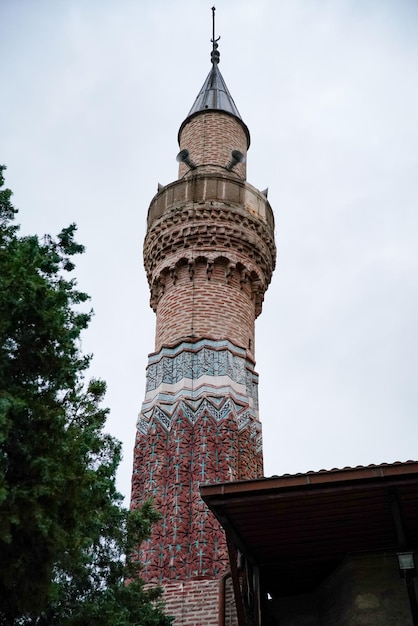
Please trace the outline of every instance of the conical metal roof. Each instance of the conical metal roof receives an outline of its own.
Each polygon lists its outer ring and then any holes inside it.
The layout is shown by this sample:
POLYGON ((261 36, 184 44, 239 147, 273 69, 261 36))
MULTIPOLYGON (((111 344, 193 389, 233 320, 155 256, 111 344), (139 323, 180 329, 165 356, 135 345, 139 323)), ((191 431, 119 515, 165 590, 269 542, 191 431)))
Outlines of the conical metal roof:
MULTIPOLYGON (((211 59, 212 67, 195 101, 186 118, 181 125, 179 130, 178 137, 180 140, 181 131, 189 120, 198 114, 210 111, 218 111, 226 113, 235 117, 241 124, 247 137, 247 148, 250 144, 250 134, 248 129, 242 119, 218 67, 220 59, 217 42, 219 38, 215 40, 214 23, 213 24, 213 31, 211 59)), ((214 6, 212 10, 214 17, 214 6)))
POLYGON ((192 107, 189 112, 187 118, 201 111, 214 110, 220 110, 228 113, 236 117, 242 121, 241 117, 232 97, 220 72, 217 64, 214 63, 192 107))

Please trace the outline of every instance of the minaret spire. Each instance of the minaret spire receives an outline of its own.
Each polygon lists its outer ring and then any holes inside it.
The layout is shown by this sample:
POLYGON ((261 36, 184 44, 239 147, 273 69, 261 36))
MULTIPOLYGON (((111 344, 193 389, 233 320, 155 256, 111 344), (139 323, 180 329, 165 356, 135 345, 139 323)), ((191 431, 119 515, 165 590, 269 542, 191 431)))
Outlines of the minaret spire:
POLYGON ((211 10, 212 10, 212 38, 211 40, 212 44, 211 61, 213 65, 217 65, 220 61, 220 54, 218 50, 218 42, 220 38, 221 37, 215 38, 215 13, 216 9, 214 5, 211 10))
POLYGON ((220 60, 220 55, 217 42, 221 39, 215 36, 215 8, 213 5, 212 10, 212 41, 211 59, 212 67, 195 101, 186 118, 180 127, 178 137, 180 144, 180 137, 185 126, 189 123, 191 119, 197 115, 211 111, 216 111, 226 113, 238 119, 243 128, 246 135, 247 143, 247 149, 250 144, 250 134, 248 129, 243 121, 218 67, 220 60))

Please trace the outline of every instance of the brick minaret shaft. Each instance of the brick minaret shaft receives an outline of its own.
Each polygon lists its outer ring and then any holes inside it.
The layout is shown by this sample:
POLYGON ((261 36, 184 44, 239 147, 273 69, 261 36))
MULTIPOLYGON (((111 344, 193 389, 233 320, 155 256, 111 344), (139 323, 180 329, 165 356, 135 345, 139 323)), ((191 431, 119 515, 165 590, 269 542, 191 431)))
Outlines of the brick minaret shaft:
MULTIPOLYGON (((246 182, 246 156, 250 141, 249 131, 240 116, 218 68, 219 55, 215 41, 212 53, 212 68, 190 112, 179 130, 179 179, 160 189, 149 207, 144 250, 144 261, 151 294, 151 305, 156 314, 155 352, 149 356, 145 399, 139 416, 135 448, 131 507, 137 507, 151 495, 163 517, 139 556, 144 566, 142 575, 149 582, 159 582, 166 588, 169 614, 178 610, 169 600, 174 581, 182 581, 182 591, 187 581, 216 581, 226 572, 228 560, 223 532, 200 498, 199 484, 261 477, 263 473, 261 438, 257 396, 258 376, 254 369, 254 328, 275 264, 274 218, 266 196, 246 182)), ((217 624, 217 618, 206 615, 201 623, 217 624)), ((176 624, 189 624, 177 614, 176 624)), ((195 615, 190 623, 200 623, 195 615)), ((218 593, 216 584, 211 593, 218 593)))

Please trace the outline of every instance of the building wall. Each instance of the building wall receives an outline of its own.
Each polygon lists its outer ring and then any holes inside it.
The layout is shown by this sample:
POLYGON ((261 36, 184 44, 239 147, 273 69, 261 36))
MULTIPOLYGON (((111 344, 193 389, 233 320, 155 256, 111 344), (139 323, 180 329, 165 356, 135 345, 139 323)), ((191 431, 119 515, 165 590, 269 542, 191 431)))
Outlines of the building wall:
POLYGON ((332 573, 319 589, 308 595, 298 595, 269 601, 264 610, 263 626, 346 626, 413 626, 405 581, 400 577, 395 553, 366 555, 347 558, 343 564, 332 573))
POLYGON ((342 566, 323 586, 318 596, 321 622, 325 626, 330 626, 337 624, 344 626, 412 626, 412 622, 407 591, 404 580, 400 578, 396 554, 389 554, 369 555, 348 558, 342 566))
POLYGON ((174 626, 238 626, 231 579, 228 575, 225 580, 201 579, 194 579, 177 582, 167 582, 164 586, 164 600, 166 604, 165 614, 175 617, 174 626))
POLYGON ((175 617, 174 626, 218 626, 219 610, 219 580, 192 579, 175 582, 166 582, 164 585, 164 600, 166 604, 165 613, 175 617))

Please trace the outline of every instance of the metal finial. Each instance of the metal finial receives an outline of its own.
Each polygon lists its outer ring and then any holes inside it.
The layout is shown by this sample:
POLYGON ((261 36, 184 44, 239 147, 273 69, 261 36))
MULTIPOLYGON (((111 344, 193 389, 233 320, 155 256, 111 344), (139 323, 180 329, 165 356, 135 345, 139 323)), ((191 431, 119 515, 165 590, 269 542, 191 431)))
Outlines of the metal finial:
POLYGON ((213 45, 212 48, 211 57, 211 61, 213 65, 218 64, 220 60, 220 54, 218 50, 218 42, 220 38, 221 37, 215 38, 215 13, 216 9, 214 5, 211 10, 212 10, 212 37, 211 41, 213 45))

